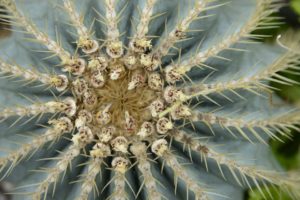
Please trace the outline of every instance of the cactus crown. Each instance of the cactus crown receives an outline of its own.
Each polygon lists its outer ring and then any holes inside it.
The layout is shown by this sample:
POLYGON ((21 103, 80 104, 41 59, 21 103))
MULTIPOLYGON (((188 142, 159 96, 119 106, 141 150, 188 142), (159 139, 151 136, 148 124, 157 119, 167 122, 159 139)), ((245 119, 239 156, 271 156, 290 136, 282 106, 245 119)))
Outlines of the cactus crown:
MULTIPOLYGON (((243 188, 259 187, 260 191, 270 183, 288 192, 296 199, 299 195, 299 180, 294 176, 280 170, 268 155, 267 139, 280 139, 276 133, 289 137, 290 130, 296 129, 300 119, 298 110, 284 106, 276 109, 270 101, 271 88, 266 82, 273 81, 285 84, 294 84, 292 80, 282 77, 279 72, 288 70, 293 73, 298 70, 300 55, 300 36, 291 30, 278 38, 278 45, 270 46, 258 43, 264 36, 252 32, 256 30, 278 26, 277 18, 272 15, 282 6, 277 0, 254 0, 248 1, 202 0, 188 1, 189 6, 184 6, 185 1, 172 1, 152 0, 128 1, 102 0, 100 4, 94 0, 81 3, 73 0, 60 0, 54 3, 54 12, 68 24, 70 31, 56 28, 48 33, 21 11, 24 5, 13 0, 0 0, 0 14, 6 9, 9 15, 0 15, 4 21, 11 24, 15 33, 10 42, 20 35, 33 43, 30 47, 47 48, 33 53, 24 45, 25 52, 20 60, 25 63, 31 55, 31 64, 36 63, 34 69, 30 69, 22 63, 1 60, 0 69, 3 76, 25 80, 27 87, 40 83, 54 96, 54 100, 34 100, 30 95, 37 90, 33 87, 25 95, 33 104, 1 109, 0 120, 16 132, 3 136, 6 140, 15 139, 18 133, 25 134, 26 139, 16 138, 17 146, 1 144, 4 148, 0 162, 2 177, 9 179, 20 166, 38 171, 31 175, 24 172, 19 176, 23 179, 13 195, 34 199, 139 199, 221 199, 234 196, 234 199, 242 199, 243 188), (16 128, 17 124, 30 127, 33 137, 16 128), (25 158, 43 160, 38 163, 26 166, 25 158), (224 15, 232 24, 224 30, 224 15), (123 26, 128 20, 132 22, 132 30, 123 26), (46 64, 47 72, 40 71, 42 64, 46 64), (37 126, 34 118, 42 128, 34 129, 30 124, 37 126), (155 33, 157 25, 161 29, 161 33, 155 33), (47 145, 51 152, 42 151, 47 145), (89 24, 87 18, 93 19, 89 24), (262 61, 264 55, 267 59, 262 61)), ((44 2, 37 2, 35 6, 49 8, 44 2)))

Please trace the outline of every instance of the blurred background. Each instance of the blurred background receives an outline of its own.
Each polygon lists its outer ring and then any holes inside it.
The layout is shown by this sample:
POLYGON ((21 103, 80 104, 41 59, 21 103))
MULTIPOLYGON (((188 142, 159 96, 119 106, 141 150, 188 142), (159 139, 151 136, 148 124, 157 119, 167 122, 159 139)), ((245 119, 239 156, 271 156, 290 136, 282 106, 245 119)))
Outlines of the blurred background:
MULTIPOLYGON (((300 133, 292 132, 293 140, 288 140, 285 138, 281 138, 286 142, 271 141, 270 145, 276 157, 284 169, 289 170, 300 170, 300 133)), ((271 36, 264 42, 274 42, 274 41, 279 33, 289 28, 300 29, 300 0, 282 0, 287 5, 281 9, 279 15, 282 17, 285 24, 279 28, 265 31, 262 32, 271 36)), ((270 83, 280 89, 280 91, 276 91, 277 94, 288 103, 297 105, 300 109, 300 84, 291 86, 279 85, 274 83, 270 83)), ((5 182, 0 182, 0 200, 10 200, 9 195, 4 194, 9 191, 11 187, 9 183, 5 182)), ((245 195, 245 200, 265 200, 261 194, 255 190, 247 191, 245 195)), ((270 186, 270 190, 273 195, 273 200, 290 200, 287 194, 282 193, 278 193, 277 190, 270 186)), ((5 30, 9 25, 2 24, 0 18, 0 39, 10 36, 10 31, 5 30)), ((282 74, 299 82, 300 82, 300 73, 298 74, 282 74)))

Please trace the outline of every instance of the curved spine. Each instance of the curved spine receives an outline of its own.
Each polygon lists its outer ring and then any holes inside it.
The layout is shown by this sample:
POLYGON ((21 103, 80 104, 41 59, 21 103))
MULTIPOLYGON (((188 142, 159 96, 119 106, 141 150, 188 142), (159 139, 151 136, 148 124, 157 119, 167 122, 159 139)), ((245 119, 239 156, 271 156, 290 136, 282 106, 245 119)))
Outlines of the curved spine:
POLYGON ((209 9, 215 8, 220 6, 222 4, 214 6, 208 7, 207 8, 208 3, 212 1, 213 0, 198 0, 200 1, 196 1, 194 5, 185 18, 177 23, 175 28, 160 42, 159 46, 155 49, 153 53, 158 55, 161 57, 160 58, 167 55, 169 51, 170 48, 174 46, 177 42, 186 38, 186 32, 188 32, 188 29, 191 23, 198 18, 198 15, 202 12, 209 9))
POLYGON ((13 108, 7 108, 1 111, 0 116, 1 121, 13 116, 18 116, 22 117, 29 116, 33 115, 34 116, 41 114, 48 113, 57 113, 62 112, 68 114, 66 115, 71 115, 75 114, 76 108, 76 106, 74 100, 68 98, 64 101, 49 101, 49 102, 33 104, 29 106, 21 106, 13 108))
POLYGON ((79 196, 78 198, 77 196, 77 200, 87 200, 90 193, 92 192, 93 188, 97 188, 97 186, 95 180, 96 176, 101 172, 101 165, 103 164, 103 160, 101 159, 92 159, 88 164, 88 170, 86 174, 82 175, 81 190, 79 196))
POLYGON ((36 39, 38 41, 42 44, 43 44, 52 52, 61 59, 62 63, 63 64, 70 63, 71 61, 71 57, 70 53, 63 49, 61 45, 54 41, 54 40, 50 39, 48 35, 38 30, 38 28, 24 16, 19 12, 14 2, 14 0, 3 0, 5 1, 1 1, 1 5, 5 6, 5 7, 12 15, 11 19, 17 21, 17 25, 24 27, 28 33, 32 34, 36 39))
POLYGON ((73 1, 75 0, 64 0, 63 2, 64 8, 68 14, 70 18, 72 25, 76 28, 78 36, 79 36, 77 43, 79 47, 81 47, 86 54, 91 54, 97 52, 99 48, 99 44, 96 40, 92 39, 92 37, 91 30, 90 30, 85 26, 83 21, 83 17, 79 16, 80 15, 76 12, 75 7, 73 1))
POLYGON ((228 156, 218 152, 205 143, 195 139, 184 131, 174 131, 171 136, 177 141, 182 143, 189 148, 194 151, 200 154, 202 161, 204 161, 208 171, 207 159, 209 158, 214 160, 218 165, 220 171, 224 179, 225 179, 222 169, 222 165, 226 166, 230 171, 236 182, 241 186, 243 186, 243 182, 247 186, 251 188, 254 187, 250 184, 250 180, 252 180, 257 188, 258 188, 263 195, 260 184, 259 186, 259 181, 263 182, 265 187, 265 182, 273 184, 279 186, 284 189, 288 191, 293 188, 296 188, 299 184, 299 178, 294 177, 286 176, 280 172, 271 171, 264 169, 260 169, 259 167, 240 164, 228 156))
POLYGON ((2 171, 9 162, 11 162, 9 169, 8 169, 3 177, 6 177, 21 160, 22 160, 31 152, 35 153, 38 149, 47 143, 51 141, 55 141, 61 137, 64 133, 70 132, 73 128, 73 126, 70 120, 71 119, 65 118, 67 117, 62 117, 61 119, 49 121, 51 125, 52 123, 52 127, 47 130, 44 134, 40 136, 36 136, 30 143, 22 144, 20 148, 16 151, 13 151, 6 156, 7 157, 0 158, 0 166, 1 164, 0 172, 2 171))
POLYGON ((143 181, 140 187, 140 192, 144 186, 145 190, 146 188, 147 196, 153 200, 160 200, 165 198, 159 191, 156 186, 156 181, 152 174, 151 173, 151 166, 149 161, 148 160, 147 152, 147 148, 145 144, 143 143, 137 143, 132 145, 131 150, 135 157, 136 157, 138 170, 140 171, 143 177, 143 181))
MULTIPOLYGON (((255 35, 251 35, 251 32, 257 29, 266 28, 271 25, 274 26, 273 17, 270 15, 274 13, 279 9, 281 5, 279 4, 277 0, 256 0, 256 7, 255 11, 248 21, 242 28, 235 33, 226 38, 204 51, 202 51, 188 59, 183 61, 177 65, 177 69, 176 70, 178 73, 183 75, 190 71, 194 66, 200 66, 211 57, 216 57, 218 53, 224 50, 229 49, 232 44, 238 43, 241 39, 245 38, 252 39, 256 39, 264 36, 259 35, 257 36, 255 35)), ((231 49, 234 50, 236 49, 231 49)))
POLYGON ((62 91, 66 89, 68 85, 69 81, 67 77, 64 75, 52 75, 44 73, 41 73, 36 70, 31 69, 27 70, 17 65, 14 65, 8 64, 0 60, 0 74, 10 74, 5 76, 6 77, 20 77, 27 81, 31 82, 38 81, 42 83, 43 85, 47 85, 51 87, 55 87, 58 91, 62 91))
POLYGON ((72 146, 68 147, 67 151, 62 153, 61 157, 56 158, 59 160, 56 164, 55 167, 48 169, 43 170, 48 174, 46 178, 40 183, 38 185, 36 192, 32 193, 31 195, 33 200, 40 200, 43 194, 44 194, 44 198, 45 198, 48 192, 48 190, 51 184, 54 184, 54 191, 58 180, 61 174, 66 171, 69 165, 74 158, 78 156, 80 152, 80 148, 79 147, 75 145, 70 145, 72 146))

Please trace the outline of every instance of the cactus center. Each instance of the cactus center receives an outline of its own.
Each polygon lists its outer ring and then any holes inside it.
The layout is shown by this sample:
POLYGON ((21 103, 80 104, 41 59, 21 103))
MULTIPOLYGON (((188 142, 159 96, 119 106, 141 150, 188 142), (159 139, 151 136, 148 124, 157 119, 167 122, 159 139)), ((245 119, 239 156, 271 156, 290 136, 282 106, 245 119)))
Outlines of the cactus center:
POLYGON ((109 79, 103 88, 97 89, 96 91, 98 98, 98 103, 97 107, 101 107, 103 105, 110 105, 111 123, 113 124, 120 130, 119 135, 130 135, 135 133, 140 126, 143 121, 147 121, 151 118, 148 107, 153 100, 157 98, 156 92, 152 90, 145 84, 141 85, 134 89, 129 90, 128 87, 133 75, 131 71, 125 73, 127 74, 121 78, 117 80, 113 80, 109 79), (132 120, 132 126, 125 124, 130 123, 128 121, 132 120))
MULTIPOLYGON (((76 99, 76 107, 75 125, 78 130, 77 134, 73 136, 72 141, 78 146, 83 146, 92 142, 97 142, 90 152, 91 156, 95 158, 107 157, 113 152, 117 152, 127 154, 129 146, 135 141, 148 141, 154 144, 154 150, 162 154, 165 150, 166 145, 160 138, 174 128, 173 120, 189 117, 191 113, 188 107, 182 104, 177 108, 168 116, 160 116, 160 113, 168 106, 183 98, 183 93, 173 85, 180 77, 172 66, 167 71, 159 70, 160 62, 160 58, 157 54, 151 53, 151 45, 150 40, 143 39, 135 41, 131 44, 132 50, 125 53, 123 48, 123 44, 117 41, 107 44, 107 55, 102 54, 98 54, 96 42, 89 42, 89 46, 84 50, 91 52, 90 58, 87 61, 81 58, 75 58, 65 65, 65 69, 77 76, 72 82, 72 91, 76 99)), ((61 78, 53 81, 60 87, 64 86, 65 79, 61 78)), ((121 172, 126 163, 121 161, 114 163, 116 167, 119 165, 121 172)))

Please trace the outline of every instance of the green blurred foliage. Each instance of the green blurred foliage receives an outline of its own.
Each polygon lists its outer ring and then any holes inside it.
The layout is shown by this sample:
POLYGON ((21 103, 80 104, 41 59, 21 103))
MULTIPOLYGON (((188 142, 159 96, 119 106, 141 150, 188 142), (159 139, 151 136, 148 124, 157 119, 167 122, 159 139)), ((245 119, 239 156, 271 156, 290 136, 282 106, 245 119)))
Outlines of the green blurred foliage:
MULTIPOLYGON (((300 0, 292 0, 291 2, 291 6, 295 12, 299 14, 300 15, 300 0)), ((300 21, 300 16, 299 18, 300 21)))
POLYGON ((295 170, 300 168, 300 153, 299 148, 300 134, 295 132, 293 134, 293 140, 285 139, 285 141, 284 143, 272 141, 271 144, 271 145, 276 157, 284 168, 288 170, 295 170))
MULTIPOLYGON (((283 193, 279 193, 277 189, 275 188, 270 187, 269 190, 272 195, 272 199, 275 200, 292 200, 288 195, 283 193)), ((250 200, 262 200, 271 199, 271 197, 267 196, 268 193, 267 192, 264 188, 263 191, 266 195, 265 198, 262 194, 261 196, 261 193, 256 190, 255 190, 252 192, 250 192, 249 199, 250 200)))

